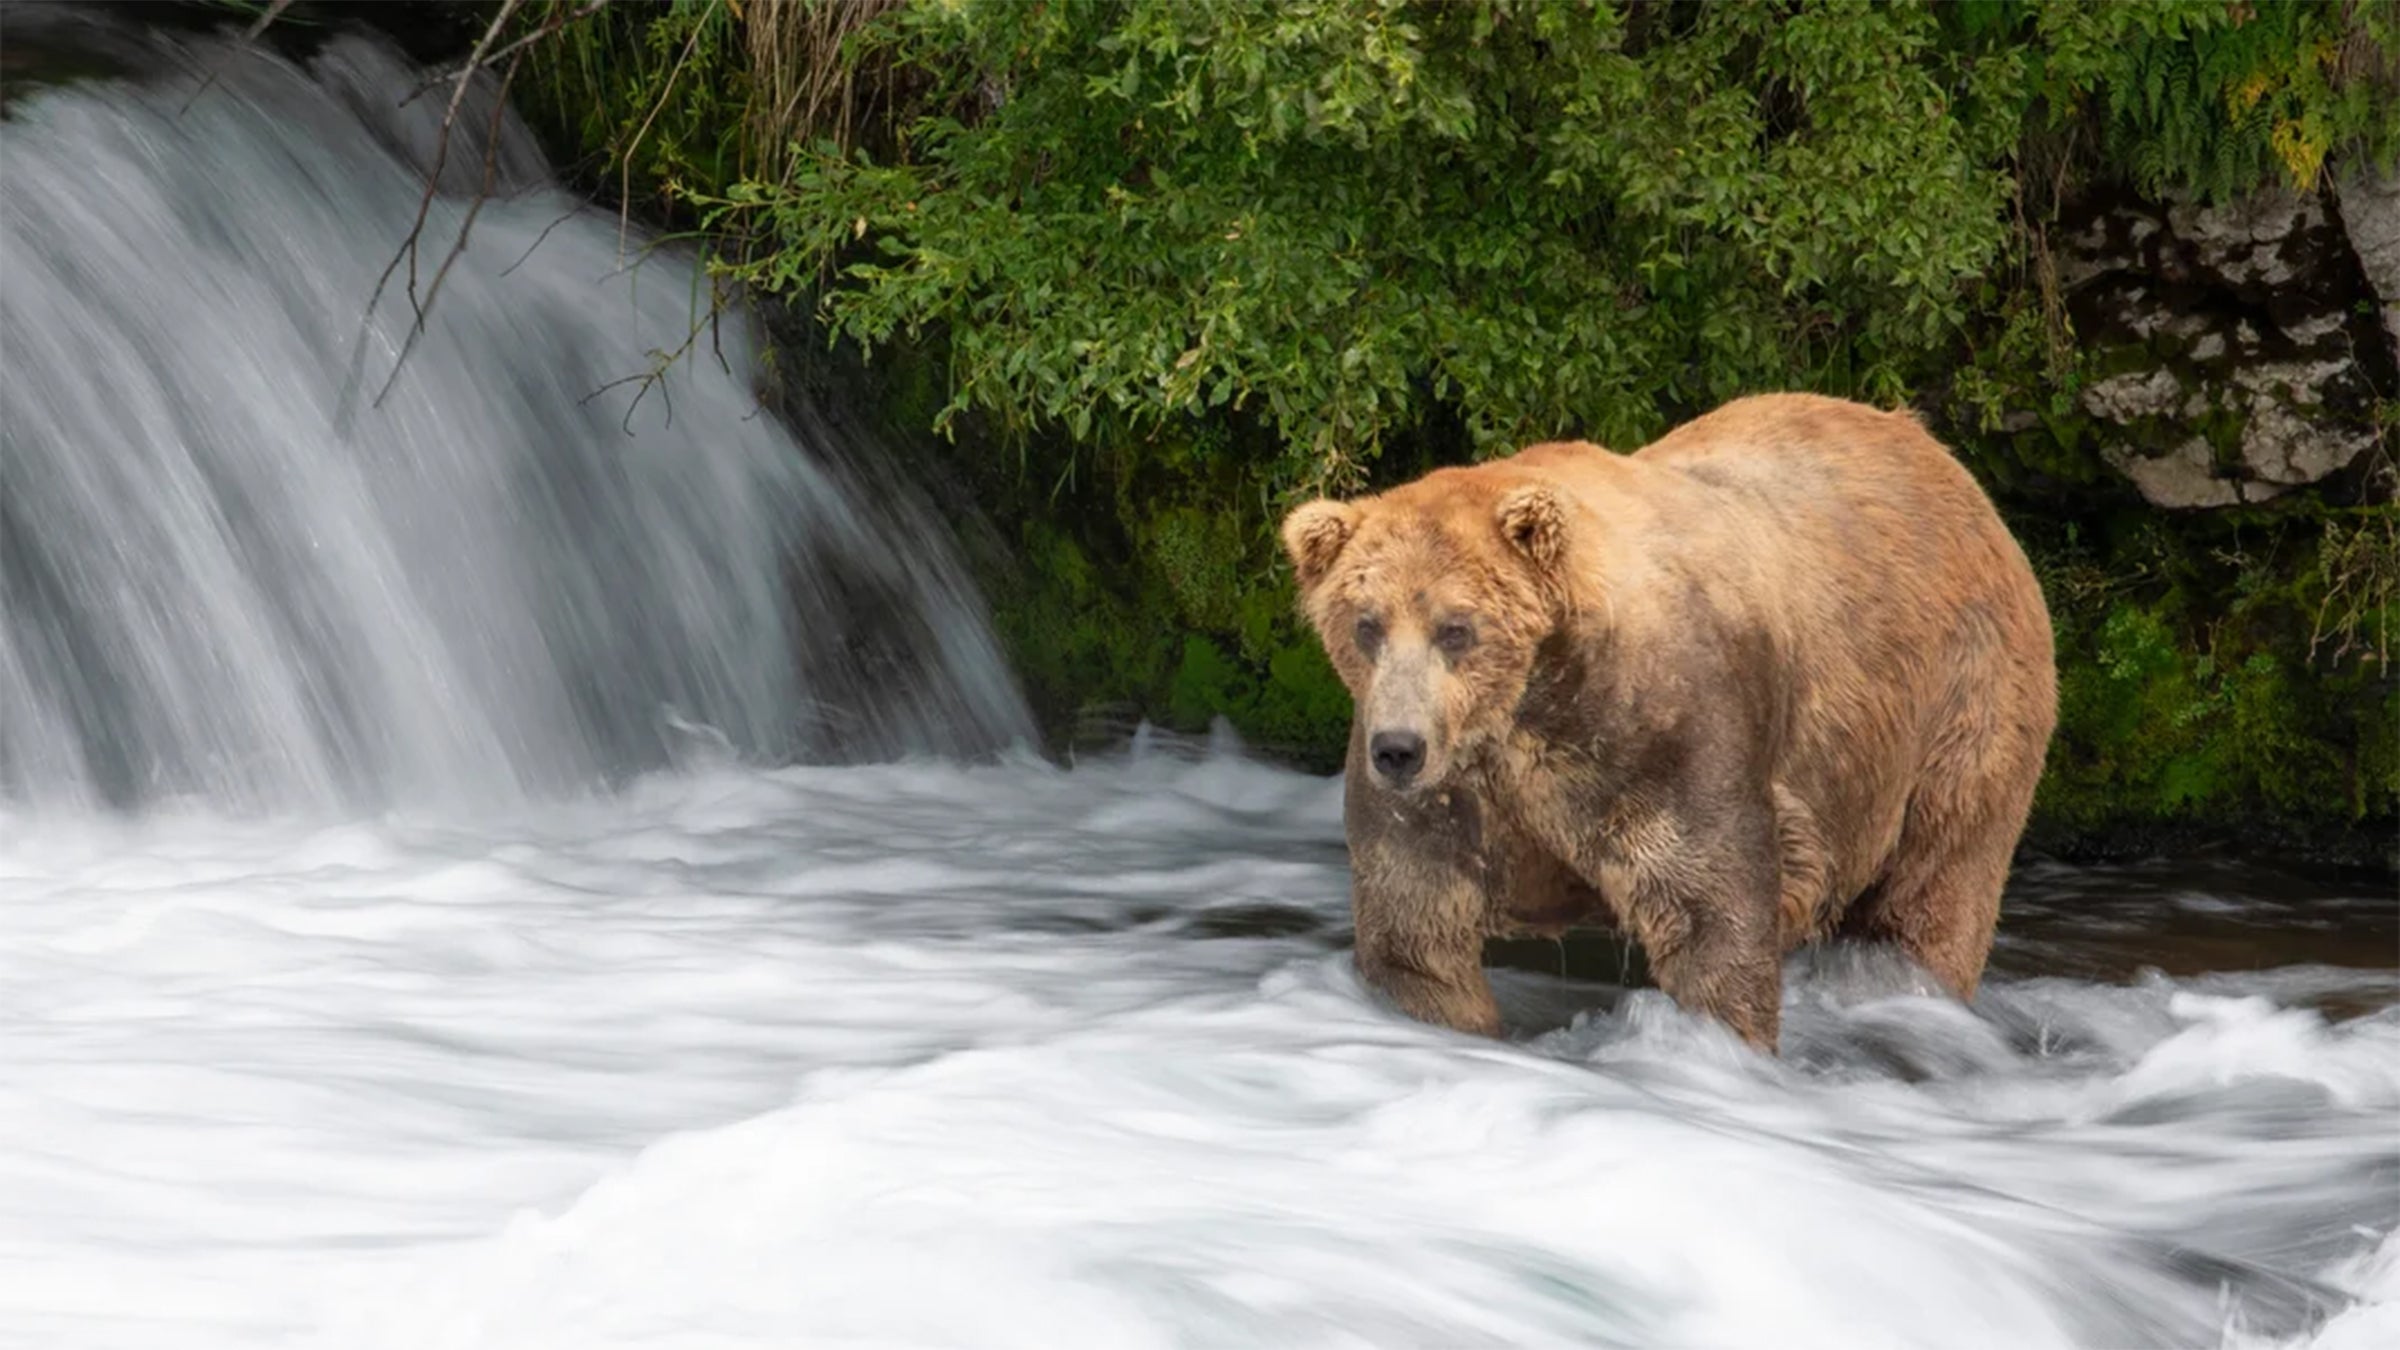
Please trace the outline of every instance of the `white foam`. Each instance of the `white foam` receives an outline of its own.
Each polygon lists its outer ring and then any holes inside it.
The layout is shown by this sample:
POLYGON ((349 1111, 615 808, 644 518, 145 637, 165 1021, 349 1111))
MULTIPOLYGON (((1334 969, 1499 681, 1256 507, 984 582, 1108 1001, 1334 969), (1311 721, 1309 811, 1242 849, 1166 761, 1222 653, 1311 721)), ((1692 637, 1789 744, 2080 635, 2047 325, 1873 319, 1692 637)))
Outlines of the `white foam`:
POLYGON ((1368 999, 1347 962, 1337 786, 1230 758, 1155 758, 1062 771, 1031 765, 706 771, 495 819, 344 822, 0 817, 0 1338, 53 1347, 321 1346, 1818 1345, 2283 1344, 2313 1331, 2284 1281, 2325 1282, 2324 1350, 2376 1340, 2393 1304, 2392 1104, 2400 1101, 2400 1016, 2332 1023, 2259 987, 1995 980, 1974 1014, 1917 993, 1904 970, 1796 964, 1785 1061, 1763 1062, 1646 990, 1530 1040, 1485 1043, 1405 1022, 1368 999), (1243 905, 1281 918, 1258 931, 1190 926, 1243 905))

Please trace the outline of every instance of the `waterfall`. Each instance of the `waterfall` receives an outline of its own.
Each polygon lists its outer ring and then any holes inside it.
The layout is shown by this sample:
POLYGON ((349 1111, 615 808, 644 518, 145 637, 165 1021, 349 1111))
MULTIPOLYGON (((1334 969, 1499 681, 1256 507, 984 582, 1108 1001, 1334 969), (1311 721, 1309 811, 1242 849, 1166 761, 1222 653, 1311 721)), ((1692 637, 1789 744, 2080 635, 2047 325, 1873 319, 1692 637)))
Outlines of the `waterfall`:
POLYGON ((405 261, 370 313, 368 301, 418 213, 448 84, 412 99, 424 77, 376 39, 339 36, 301 60, 226 39, 114 36, 141 49, 138 75, 15 92, 0 123, 0 801, 133 806, 177 796, 248 810, 494 802, 582 788, 671 763, 696 739, 766 763, 982 752, 1030 734, 1029 721, 943 526, 926 505, 880 481, 873 491, 761 409, 749 325, 731 312, 662 368, 706 314, 708 283, 689 255, 655 247, 560 188, 530 135, 486 83, 468 99, 422 233, 415 289, 420 302, 485 178, 488 127, 492 190, 416 335, 405 261))

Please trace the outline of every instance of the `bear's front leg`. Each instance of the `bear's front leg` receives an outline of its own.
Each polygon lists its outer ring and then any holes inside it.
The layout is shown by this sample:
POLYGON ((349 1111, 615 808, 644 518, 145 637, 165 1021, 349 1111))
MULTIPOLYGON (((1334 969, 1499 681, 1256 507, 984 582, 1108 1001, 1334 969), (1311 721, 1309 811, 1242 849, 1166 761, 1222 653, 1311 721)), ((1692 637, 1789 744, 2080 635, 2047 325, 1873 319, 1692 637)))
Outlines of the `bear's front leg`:
MULTIPOLYGON (((1497 1037, 1502 1029, 1499 1010, 1481 963, 1484 933, 1480 922, 1458 922, 1470 899, 1445 883, 1430 887, 1418 881, 1394 887, 1363 872, 1353 882, 1353 910, 1357 931, 1356 964, 1362 978, 1411 1018, 1473 1034, 1497 1037)), ((1479 894, 1473 909, 1480 916, 1479 894)))
POLYGON ((1706 832, 1667 828, 1654 836, 1678 844, 1626 861, 1629 926, 1645 951, 1658 986, 1686 1011, 1715 1018, 1764 1054, 1775 1055, 1779 1044, 1782 951, 1778 922, 1778 872, 1771 820, 1742 818, 1706 832))
POLYGON ((1346 816, 1353 868, 1352 893, 1356 964, 1362 978, 1410 1017, 1472 1034, 1497 1036, 1501 1029, 1499 1009, 1482 966, 1487 904, 1480 860, 1477 804, 1467 793, 1445 789, 1409 797, 1377 789, 1353 773, 1347 795, 1346 816))

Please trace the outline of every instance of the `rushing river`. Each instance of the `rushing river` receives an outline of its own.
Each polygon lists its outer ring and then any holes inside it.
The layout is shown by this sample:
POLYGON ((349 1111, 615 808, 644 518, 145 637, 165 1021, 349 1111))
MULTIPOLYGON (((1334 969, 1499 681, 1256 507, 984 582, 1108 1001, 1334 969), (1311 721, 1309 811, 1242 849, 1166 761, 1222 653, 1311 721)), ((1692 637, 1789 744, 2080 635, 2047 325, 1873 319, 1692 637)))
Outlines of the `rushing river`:
POLYGON ((2400 1026, 2389 895, 2260 875, 2035 870, 2014 891, 1997 972, 1972 1011, 1929 997, 1871 954, 1795 962, 1782 1062, 1756 1058, 1579 951, 1564 979, 1525 959, 1502 978, 1513 1038, 1484 1044, 1401 1021, 1365 997, 1349 966, 1337 787, 1236 757, 1152 753, 1066 771, 1030 764, 687 771, 500 819, 234 820, 199 812, 0 826, 0 1340, 32 1347, 1164 1346, 2373 1347, 2400 1330, 2400 1026))
MULTIPOLYGON (((641 403, 622 379, 689 332, 695 274, 560 193, 521 127, 503 119, 491 201, 414 346, 406 303, 365 304, 414 213, 435 110, 386 50, 338 40, 305 65, 185 39, 122 41, 141 77, 11 93, 0 151, 0 1346, 47 1350, 879 1347, 2387 1347, 2400 1343, 2400 928, 2389 883, 2215 864, 2021 872, 1989 982, 1971 1009, 1930 995, 1888 955, 1836 950, 1793 961, 1781 1059, 1758 1058, 1646 987, 1637 956, 1597 938, 1496 948, 1508 1038, 1472 1041, 1400 1019, 1366 996, 1350 968, 1338 786, 1213 746, 1156 741, 1069 769, 991 752, 1027 725, 974 599, 921 503, 861 482, 833 427, 758 416, 738 324, 641 403)), ((428 270, 466 215, 449 189, 430 206, 428 270)))

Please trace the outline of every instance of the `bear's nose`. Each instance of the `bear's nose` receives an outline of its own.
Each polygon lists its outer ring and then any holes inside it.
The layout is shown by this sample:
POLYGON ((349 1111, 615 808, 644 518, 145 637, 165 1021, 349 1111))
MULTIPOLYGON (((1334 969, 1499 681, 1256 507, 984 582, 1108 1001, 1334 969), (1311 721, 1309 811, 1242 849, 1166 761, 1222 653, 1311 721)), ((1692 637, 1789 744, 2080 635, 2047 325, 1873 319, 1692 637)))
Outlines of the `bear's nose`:
POLYGON ((1416 776, 1424 764, 1426 747, 1425 739, 1417 733, 1405 731, 1375 732, 1370 743, 1371 757, 1376 770, 1385 778, 1395 784, 1405 784, 1416 776))

